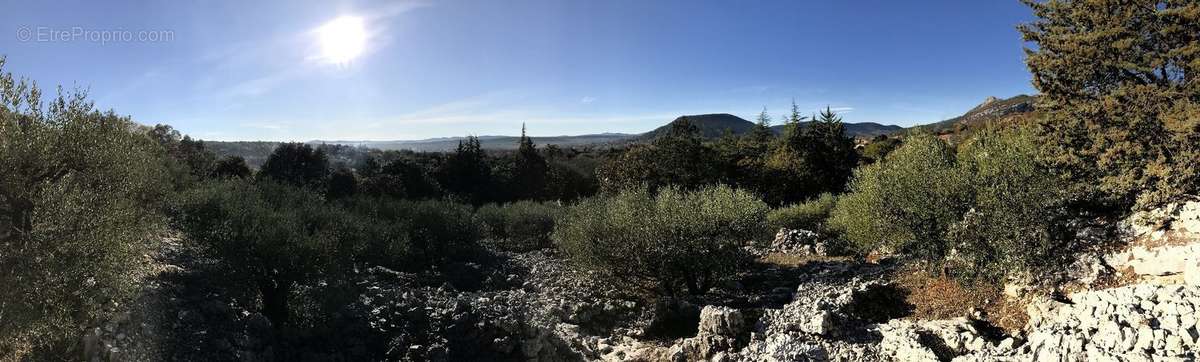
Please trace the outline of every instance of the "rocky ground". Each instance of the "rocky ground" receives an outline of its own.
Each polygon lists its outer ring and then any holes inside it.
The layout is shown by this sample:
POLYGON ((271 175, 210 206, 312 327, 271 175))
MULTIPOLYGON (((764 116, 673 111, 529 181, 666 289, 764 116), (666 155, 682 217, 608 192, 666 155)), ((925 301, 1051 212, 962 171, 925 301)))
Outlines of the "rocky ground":
POLYGON ((825 248, 816 234, 786 230, 767 248, 750 250, 764 261, 703 297, 670 304, 648 302, 627 284, 575 270, 553 252, 494 253, 491 263, 456 263, 436 272, 413 274, 376 267, 361 272, 356 290, 363 291, 326 320, 328 334, 290 339, 297 350, 278 350, 269 324, 254 308, 234 301, 247 299, 223 288, 218 266, 171 237, 155 257, 161 270, 148 280, 142 296, 111 320, 88 331, 81 342, 88 360, 465 360, 826 361, 1195 361, 1200 340, 1200 285, 1190 282, 1200 268, 1200 221, 1200 201, 1177 206, 1159 215, 1155 225, 1131 227, 1128 245, 1086 257, 1074 267, 1072 288, 1052 293, 1014 285, 1005 292, 1025 305, 1029 320, 1022 329, 1008 331, 995 327, 981 311, 943 320, 917 320, 895 276, 900 268, 890 260, 877 263, 822 257, 825 248), (797 263, 770 262, 780 255, 797 263))

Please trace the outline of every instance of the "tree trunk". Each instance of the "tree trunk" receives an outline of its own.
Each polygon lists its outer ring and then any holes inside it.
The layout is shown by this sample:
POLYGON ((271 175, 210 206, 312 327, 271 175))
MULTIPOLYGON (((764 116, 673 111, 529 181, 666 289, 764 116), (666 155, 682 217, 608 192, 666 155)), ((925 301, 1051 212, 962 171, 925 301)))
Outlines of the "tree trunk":
POLYGON ((10 207, 9 214, 12 229, 15 234, 23 235, 32 231, 32 227, 33 203, 22 199, 12 199, 9 203, 10 207))
POLYGON ((693 272, 689 270, 684 273, 686 285, 688 290, 689 294, 694 295, 701 295, 704 291, 698 276, 693 272))
POLYGON ((290 315, 288 300, 292 283, 288 282, 272 281, 264 281, 260 283, 260 291, 262 299, 263 311, 264 316, 270 321, 276 330, 282 329, 288 322, 290 315))

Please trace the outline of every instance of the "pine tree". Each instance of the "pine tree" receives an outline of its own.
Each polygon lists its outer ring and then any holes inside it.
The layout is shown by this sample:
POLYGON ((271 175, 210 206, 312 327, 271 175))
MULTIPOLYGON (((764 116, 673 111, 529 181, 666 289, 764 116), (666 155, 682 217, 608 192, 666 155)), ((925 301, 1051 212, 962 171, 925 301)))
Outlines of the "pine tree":
POLYGON ((510 181, 511 195, 516 199, 541 199, 545 194, 547 171, 548 167, 546 161, 538 152, 535 145, 526 133, 526 126, 522 124, 521 136, 518 142, 518 148, 513 161, 514 173, 510 181))
POLYGON ((1141 0, 1071 0, 1040 2, 1023 0, 1039 19, 1019 27, 1025 40, 1035 44, 1036 48, 1026 50, 1026 62, 1033 75, 1035 87, 1041 92, 1037 105, 1047 115, 1040 122, 1042 144, 1055 167, 1075 183, 1076 199, 1101 200, 1104 206, 1123 208, 1135 203, 1141 206, 1151 206, 1169 201, 1180 194, 1197 192, 1200 169, 1200 3, 1192 1, 1141 0))
POLYGON ((468 202, 475 204, 481 204, 490 200, 493 192, 492 176, 486 155, 482 149, 479 139, 474 136, 469 136, 464 140, 459 142, 455 152, 449 156, 439 171, 439 181, 447 190, 468 202))

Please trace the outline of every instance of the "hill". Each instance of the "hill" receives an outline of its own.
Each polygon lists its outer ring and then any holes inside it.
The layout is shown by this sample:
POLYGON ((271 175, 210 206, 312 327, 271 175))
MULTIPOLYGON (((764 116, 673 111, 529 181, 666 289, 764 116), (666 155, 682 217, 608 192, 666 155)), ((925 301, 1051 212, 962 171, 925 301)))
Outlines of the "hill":
MULTIPOLYGON (((891 134, 902 130, 905 128, 894 125, 887 125, 871 122, 864 122, 862 123, 844 123, 845 131, 848 136, 856 138, 872 138, 879 135, 891 134)), ((785 125, 776 125, 771 128, 778 134, 782 134, 785 125)), ((802 124, 806 124, 810 122, 802 122, 802 124)))
MULTIPOLYGON (((672 123, 687 119, 698 127, 705 138, 717 138, 723 135, 727 129, 736 134, 741 134, 750 130, 755 123, 731 114, 716 114, 688 115, 679 117, 669 123, 642 134, 608 133, 566 136, 531 137, 534 143, 540 146, 554 144, 562 147, 616 145, 631 142, 651 140, 668 132, 672 123)), ((417 140, 392 140, 372 141, 350 140, 315 140, 306 142, 313 145, 322 144, 352 146, 356 148, 369 148, 383 150, 409 150, 417 152, 452 152, 465 137, 441 137, 417 140)), ((207 141, 204 143, 219 156, 234 155, 244 157, 249 165, 258 167, 280 142, 260 141, 239 141, 233 142, 207 141)), ((903 127, 867 122, 865 123, 845 123, 847 136, 865 138, 902 131, 903 127)), ((519 137, 509 136, 488 135, 479 137, 483 149, 500 151, 516 149, 519 137)), ((776 133, 782 133, 784 125, 776 125, 771 128, 776 133)))
POLYGON ((1034 104, 1036 97, 1022 94, 1006 99, 999 99, 995 97, 989 97, 980 104, 960 116, 927 125, 917 126, 938 134, 952 133, 958 130, 970 131, 994 121, 1004 121, 1022 117, 1032 114, 1035 110, 1034 104))
MULTIPOLYGON (((720 113, 722 114, 709 114, 681 116, 669 123, 644 134, 639 138, 644 140, 653 139, 668 132, 672 123, 687 119, 699 128, 703 137, 708 138, 716 138, 722 136, 727 128, 735 134, 740 134, 749 131, 755 123, 730 114, 720 113)), ((885 125, 869 122, 861 123, 844 123, 847 136, 858 138, 869 138, 880 135, 893 133, 903 130, 903 127, 892 125, 885 125)), ((776 125, 771 127, 776 134, 782 134, 785 125, 776 125)), ((806 125, 809 122, 801 122, 806 125)))
MULTIPOLYGON (((440 152, 453 151, 464 137, 443 137, 417 140, 374 141, 312 141, 308 143, 320 143, 339 144, 368 147, 383 150, 410 150, 420 152, 440 152)), ((530 137, 537 146, 554 144, 565 147, 572 146, 600 145, 618 142, 637 137, 638 135, 615 133, 603 133, 586 135, 568 136, 530 137)), ((519 137, 515 136, 478 136, 482 148, 490 150, 516 150, 519 137)))
POLYGON ((667 124, 650 131, 642 134, 639 138, 645 140, 651 140, 667 134, 674 123, 678 122, 687 121, 699 128, 701 135, 705 138, 717 138, 723 135, 727 129, 732 131, 735 134, 739 134, 749 131, 754 125, 754 123, 734 115, 725 113, 715 114, 687 115, 679 117, 667 124))

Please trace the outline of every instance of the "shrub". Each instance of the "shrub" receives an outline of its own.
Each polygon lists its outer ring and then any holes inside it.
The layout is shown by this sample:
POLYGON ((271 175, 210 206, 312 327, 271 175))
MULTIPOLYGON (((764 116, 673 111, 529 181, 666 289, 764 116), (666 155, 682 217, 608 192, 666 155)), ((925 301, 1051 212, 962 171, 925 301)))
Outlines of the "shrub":
POLYGON ((244 158, 239 156, 227 156, 217 161, 213 171, 213 175, 218 178, 248 178, 252 173, 244 158))
POLYGON ((96 111, 81 93, 61 94, 47 107, 42 107, 40 91, 28 81, 2 72, 4 60, 0 58, 0 199, 0 284, 5 288, 0 294, 0 360, 49 359, 65 360, 83 326, 92 325, 105 315, 104 308, 131 296, 137 282, 147 269, 146 253, 153 237, 162 225, 155 202, 168 189, 160 148, 143 133, 132 133, 137 125, 122 117, 96 111))
POLYGON ((863 252, 881 250, 914 256, 924 261, 941 261, 949 249, 944 237, 946 232, 969 207, 969 189, 965 178, 956 166, 953 151, 942 141, 931 135, 918 134, 909 136, 903 145, 887 156, 884 161, 865 166, 857 170, 850 187, 851 192, 838 199, 829 223, 843 235, 852 246, 863 252))
POLYGON ((721 185, 706 187, 690 192, 673 187, 665 187, 655 196, 645 189, 626 190, 613 195, 593 197, 569 208, 553 234, 553 238, 559 247, 570 255, 572 261, 585 268, 599 271, 620 279, 638 281, 644 288, 675 297, 684 287, 690 294, 701 294, 717 281, 733 274, 739 265, 743 244, 764 236, 767 205, 750 193, 721 185))
POLYGON ((548 202, 520 201, 501 205, 493 204, 485 205, 476 211, 476 216, 484 228, 485 236, 495 242, 497 246, 504 250, 520 252, 546 248, 552 246, 550 237, 555 226, 555 222, 562 210, 558 203, 548 202))
POLYGON ((767 223, 772 231, 784 228, 791 229, 800 229, 818 232, 824 232, 826 222, 836 203, 836 199, 832 194, 826 193, 804 203, 774 209, 767 216, 767 223))
POLYGON ((442 200, 429 200, 415 201, 386 198, 356 197, 346 201, 346 207, 365 224, 366 232, 360 259, 375 264, 395 269, 410 270, 419 270, 425 267, 434 266, 469 252, 476 247, 481 233, 470 206, 442 200))
POLYGON ((345 261, 354 248, 348 245, 358 233, 357 225, 343 213, 326 205, 320 197, 308 190, 288 185, 266 181, 255 184, 240 179, 208 184, 185 193, 171 209, 176 224, 191 238, 203 243, 229 268, 231 281, 244 281, 249 289, 256 289, 262 301, 263 313, 277 329, 288 325, 292 309, 289 301, 295 288, 338 267, 349 267, 345 261))
POLYGON ((1001 131, 985 128, 963 144, 955 157, 941 140, 925 135, 910 136, 904 144, 881 162, 863 167, 856 174, 850 193, 839 198, 830 219, 831 225, 840 232, 861 252, 884 250, 912 257, 931 265, 953 265, 956 275, 971 278, 986 278, 1030 272, 1037 273, 1058 263, 1072 251, 1063 248, 1065 216, 1062 206, 1064 187, 1058 178, 1036 160, 1037 145, 1031 136, 1018 130, 1001 131))
POLYGON ((947 238, 958 250, 958 264, 970 274, 994 276, 1013 271, 1028 271, 1035 275, 1064 264, 1062 258, 1072 251, 1064 247, 1064 242, 1072 235, 1064 229, 1066 221, 1064 182, 1036 161, 1037 143, 1029 132, 984 130, 961 146, 958 155, 958 165, 968 176, 973 195, 972 207, 950 231, 947 238))
POLYGON ((346 168, 339 168, 330 175, 327 187, 326 196, 331 199, 337 199, 351 196, 357 193, 359 181, 353 170, 346 168))

